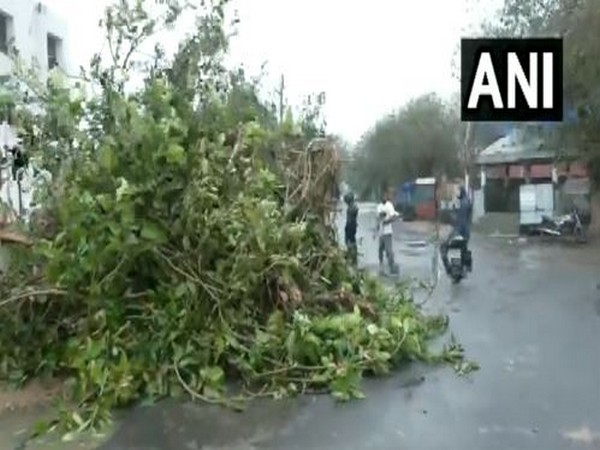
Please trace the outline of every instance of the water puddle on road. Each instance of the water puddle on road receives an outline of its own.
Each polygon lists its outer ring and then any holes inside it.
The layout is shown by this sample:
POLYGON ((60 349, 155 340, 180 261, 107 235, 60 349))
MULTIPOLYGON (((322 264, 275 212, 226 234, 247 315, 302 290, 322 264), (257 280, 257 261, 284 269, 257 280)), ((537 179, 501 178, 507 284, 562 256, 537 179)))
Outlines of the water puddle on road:
POLYGON ((520 267, 530 270, 534 270, 540 268, 541 266, 542 255, 539 248, 521 248, 518 253, 518 263, 520 267))

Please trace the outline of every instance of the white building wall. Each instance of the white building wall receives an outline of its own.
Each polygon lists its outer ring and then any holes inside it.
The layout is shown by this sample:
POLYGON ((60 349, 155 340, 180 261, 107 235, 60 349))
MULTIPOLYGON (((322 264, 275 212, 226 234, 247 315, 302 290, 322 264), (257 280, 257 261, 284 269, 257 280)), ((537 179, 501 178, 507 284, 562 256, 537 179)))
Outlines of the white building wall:
MULTIPOLYGON (((34 0, 0 0, 0 13, 9 17, 8 24, 8 32, 12 45, 17 49, 22 60, 27 64, 34 64, 37 68, 41 77, 45 78, 48 73, 48 59, 47 38, 49 33, 58 38, 61 43, 58 47, 58 66, 67 73, 71 73, 70 62, 66 51, 68 39, 67 27, 66 23, 41 2, 34 0)), ((12 60, 5 54, 0 51, 0 75, 9 75, 12 69, 12 60)))
POLYGON ((484 192, 483 188, 473 191, 473 203, 472 218, 473 222, 477 222, 479 219, 485 215, 484 196, 484 192))

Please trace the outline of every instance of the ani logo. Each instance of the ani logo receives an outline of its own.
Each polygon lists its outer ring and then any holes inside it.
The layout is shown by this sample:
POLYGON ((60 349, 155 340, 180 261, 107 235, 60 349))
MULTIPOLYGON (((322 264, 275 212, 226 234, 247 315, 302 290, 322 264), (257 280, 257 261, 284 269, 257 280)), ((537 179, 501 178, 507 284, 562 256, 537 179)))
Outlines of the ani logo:
POLYGON ((545 38, 543 39, 461 39, 461 117, 463 121, 563 121, 563 38, 545 38))

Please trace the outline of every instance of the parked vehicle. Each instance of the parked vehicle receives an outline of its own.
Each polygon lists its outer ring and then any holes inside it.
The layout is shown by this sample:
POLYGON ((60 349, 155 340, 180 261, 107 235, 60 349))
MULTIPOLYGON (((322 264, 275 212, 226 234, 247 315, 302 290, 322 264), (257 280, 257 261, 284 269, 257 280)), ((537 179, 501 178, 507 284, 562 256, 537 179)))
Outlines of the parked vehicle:
POLYGON ((467 248, 467 241, 462 236, 458 235, 452 238, 446 245, 445 251, 448 264, 448 274, 454 283, 457 284, 472 270, 472 260, 471 253, 467 248))
POLYGON ((435 220, 437 210, 436 203, 436 189, 437 187, 435 178, 416 178, 418 179, 403 183, 397 190, 395 201, 396 209, 402 213, 403 221, 422 220, 435 220))
POLYGON ((587 238, 585 229, 582 222, 581 217, 577 208, 573 208, 570 213, 556 217, 543 216, 541 224, 536 229, 537 232, 542 235, 556 237, 573 237, 577 242, 582 243, 586 242, 587 238))

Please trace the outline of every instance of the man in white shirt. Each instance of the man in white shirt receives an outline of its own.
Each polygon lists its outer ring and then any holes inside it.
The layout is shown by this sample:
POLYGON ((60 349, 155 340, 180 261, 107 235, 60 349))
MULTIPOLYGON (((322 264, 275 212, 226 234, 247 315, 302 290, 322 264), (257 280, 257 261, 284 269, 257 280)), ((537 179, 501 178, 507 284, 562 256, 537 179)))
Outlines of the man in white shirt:
POLYGON ((383 272, 384 266, 384 255, 386 256, 391 274, 394 274, 398 273, 398 267, 396 266, 393 251, 393 222, 399 218, 399 214, 391 201, 391 197, 389 192, 385 191, 377 208, 378 229, 379 239, 379 259, 380 271, 383 272))

